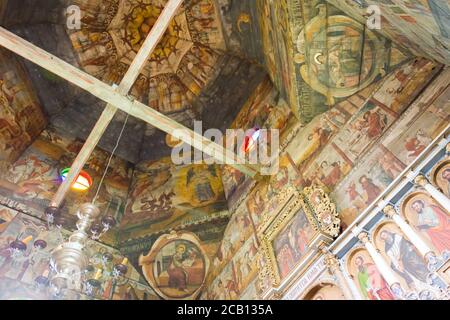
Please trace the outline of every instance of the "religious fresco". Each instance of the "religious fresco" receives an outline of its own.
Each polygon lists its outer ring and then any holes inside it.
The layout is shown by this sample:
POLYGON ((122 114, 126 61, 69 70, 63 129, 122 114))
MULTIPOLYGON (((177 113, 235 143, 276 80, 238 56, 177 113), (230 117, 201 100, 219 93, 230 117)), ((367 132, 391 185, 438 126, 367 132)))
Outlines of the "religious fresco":
POLYGON ((257 184, 252 191, 246 198, 245 203, 247 210, 250 215, 253 224, 256 230, 261 230, 277 215, 279 211, 296 191, 296 188, 300 186, 301 181, 300 176, 289 154, 285 153, 280 156, 279 163, 279 168, 278 172, 267 180, 257 184))
POLYGON ((347 267, 348 271, 360 292, 362 297, 368 300, 395 300, 394 296, 389 287, 389 286, 380 273, 369 254, 365 249, 357 249, 349 255, 347 267))
POLYGON ((435 80, 425 92, 397 121, 383 138, 360 160, 358 165, 338 185, 332 195, 338 204, 341 217, 345 225, 349 225, 368 205, 372 203, 391 182, 402 173, 410 163, 418 157, 448 123, 448 116, 450 112, 450 106, 448 102, 449 92, 447 88, 450 73, 446 70, 435 80))
POLYGON ((172 162, 170 157, 156 161, 141 163, 134 172, 133 181, 130 191, 126 212, 121 224, 121 231, 129 232, 128 237, 133 238, 161 233, 165 230, 176 228, 184 228, 190 225, 203 223, 228 216, 228 212, 221 179, 220 167, 215 165, 195 165, 175 166, 172 162))
MULTIPOLYGON (((440 79, 438 85, 430 85, 432 94, 426 95, 428 103, 420 101, 407 108, 440 69, 434 64, 418 59, 394 71, 391 75, 342 101, 334 108, 318 117, 306 126, 296 130, 294 124, 289 126, 292 138, 287 131, 282 138, 286 146, 280 160, 280 169, 277 175, 269 178, 269 182, 257 183, 246 197, 244 204, 255 230, 256 238, 260 237, 260 233, 278 211, 278 206, 285 203, 279 199, 289 188, 311 185, 330 186, 329 190, 339 185, 342 180, 350 182, 344 189, 338 187, 333 195, 334 200, 344 194, 352 204, 346 208, 346 202, 337 202, 340 207, 340 214, 344 228, 376 198, 406 167, 408 163, 398 159, 403 155, 392 148, 392 144, 379 144, 378 140, 390 140, 390 136, 385 136, 387 132, 396 134, 399 121, 404 128, 407 118, 411 124, 423 125, 431 132, 436 132, 445 125, 442 118, 437 122, 431 120, 446 113, 442 102, 446 98, 441 98, 445 81, 440 79), (366 141, 367 147, 356 151, 352 154, 346 149, 351 149, 355 144, 350 144, 341 132, 352 129, 355 134, 361 131, 372 138, 366 141), (305 174, 298 173, 307 173, 319 160, 322 165, 317 179, 311 179, 305 174), (386 117, 386 125, 378 128, 381 132, 370 131, 363 123, 373 123, 376 118, 382 123, 386 117), (424 124, 417 118, 425 112, 433 114, 424 124), (368 165, 357 165, 361 160, 368 165), (336 140, 341 136, 341 141, 336 140)), ((365 282, 366 297, 373 299, 394 299, 381 276, 376 274, 370 266, 369 256, 357 259, 361 266, 361 270, 369 268, 371 275, 365 282), (370 287, 371 282, 378 286, 375 292, 370 287)), ((271 287, 273 280, 265 270, 273 267, 266 262, 259 266, 259 288, 264 291, 271 287)), ((214 291, 224 284, 224 280, 219 284, 216 277, 210 277, 210 290, 214 291)), ((227 264, 222 270, 224 279, 229 277, 235 282, 235 278, 231 278, 227 264)), ((236 226, 234 233, 240 234, 236 226)), ((364 277, 363 271, 361 271, 362 282, 364 277)), ((228 229, 233 230, 231 222, 228 229)), ((398 145, 399 139, 393 138, 398 145)), ((408 124, 407 131, 412 128, 408 124)))
POLYGON ((244 295, 254 294, 258 287, 256 283, 258 272, 258 250, 259 246, 254 236, 245 241, 240 249, 230 262, 226 264, 219 274, 210 280, 206 292, 202 295, 202 299, 213 299, 236 300, 240 298, 244 295))
MULTIPOLYGON (((294 89, 293 76, 295 72, 291 59, 292 49, 292 36, 289 23, 288 10, 288 2, 285 0, 275 2, 266 0, 263 0, 256 3, 259 14, 261 18, 259 19, 262 36, 263 49, 265 57, 265 65, 272 80, 284 99, 291 105, 291 93, 290 91, 294 89)), ((298 116, 295 109, 291 106, 296 116, 298 116)))
POLYGON ((448 212, 444 209, 432 198, 425 192, 418 191, 411 194, 406 197, 401 206, 401 213, 406 219, 429 244, 432 247, 436 250, 436 253, 441 254, 446 250, 450 252, 450 218, 448 212))
POLYGON ((374 240, 376 248, 380 251, 400 281, 401 286, 406 290, 419 293, 424 290, 434 290, 428 282, 429 271, 426 262, 419 252, 409 240, 394 223, 388 222, 380 225, 374 233, 374 240))
MULTIPOLYGON (((288 120, 281 138, 282 152, 280 156, 280 169, 277 174, 253 185, 237 191, 244 202, 234 200, 236 214, 246 211, 254 231, 248 231, 251 239, 253 235, 264 244, 264 230, 273 231, 269 223, 280 216, 280 208, 286 204, 288 196, 300 188, 307 186, 318 185, 328 191, 337 190, 331 195, 339 206, 339 213, 344 229, 403 171, 410 162, 403 161, 404 152, 397 152, 393 143, 383 143, 392 139, 399 146, 398 135, 413 129, 414 125, 426 127, 432 135, 445 125, 443 121, 446 110, 443 106, 443 94, 446 83, 444 79, 431 83, 429 91, 421 92, 433 78, 440 79, 437 75, 440 70, 439 66, 424 59, 417 59, 399 67, 387 76, 336 104, 334 108, 318 116, 304 127, 288 120), (421 122, 420 116, 428 112, 432 114, 426 122, 421 122), (425 101, 418 100, 410 106, 420 94, 425 95, 425 101), (400 131, 400 124, 408 130, 400 131), (441 115, 441 121, 432 120, 441 115), (349 134, 355 141, 350 144, 349 134), (355 143, 362 139, 365 143, 355 143)), ((353 273, 356 280, 359 271, 363 295, 369 299, 395 299, 368 255, 364 255, 353 264, 353 270, 358 270, 357 263, 361 270, 353 273)), ((202 298, 211 298, 228 286, 234 290, 237 282, 236 277, 229 266, 236 251, 233 247, 224 241, 221 248, 230 248, 230 253, 225 261, 217 258, 213 271, 208 278, 208 292, 202 298), (216 265, 221 272, 217 274, 216 265)), ((258 277, 259 295, 273 286, 274 276, 271 272, 276 268, 280 272, 280 267, 274 254, 276 264, 260 258, 258 264, 259 272, 258 277)), ((236 223, 230 223, 225 234, 233 232, 237 235, 241 234, 236 223)), ((237 291, 226 297, 236 299, 242 292, 237 291)), ((281 256, 290 256, 284 250, 281 256)), ((313 197, 309 202, 314 203, 313 197)))
MULTIPOLYGON (((389 137, 386 137, 386 144, 387 148, 397 155, 401 161, 407 164, 411 163, 432 141, 448 124, 450 120, 450 91, 443 82, 436 85, 436 89, 434 93, 431 88, 429 89, 431 96, 427 97, 428 101, 425 101, 423 105, 411 110, 411 112, 398 126, 402 126, 403 129, 394 130, 389 137), (423 112, 419 117, 413 113, 418 112, 419 110, 423 112), (445 88, 443 92, 441 88, 445 88)), ((450 71, 445 71, 442 76, 442 81, 448 81, 450 78, 450 71)))
MULTIPOLYGON (((45 209, 50 203, 51 199, 62 182, 61 171, 72 163, 82 146, 82 142, 50 127, 45 130, 9 169, 0 173, 0 194, 2 201, 15 202, 20 206, 26 206, 27 210, 34 216, 41 217, 45 209)), ((112 164, 105 178, 104 183, 100 189, 97 205, 104 214, 113 216, 118 223, 121 219, 125 208, 125 203, 131 178, 131 167, 129 163, 114 156, 112 164)), ((68 218, 73 217, 79 205, 92 200, 97 190, 110 154, 96 148, 84 168, 93 178, 93 184, 90 190, 85 192, 70 191, 67 197, 63 209, 68 218)), ((108 240, 114 242, 114 235, 110 233, 112 238, 108 240)))
POLYGON ((313 184, 323 185, 331 191, 345 177, 359 160, 377 141, 399 117, 404 110, 425 85, 424 79, 428 79, 435 73, 434 64, 422 60, 415 63, 410 63, 399 69, 383 81, 383 83, 362 107, 327 145, 321 153, 313 162, 308 164, 303 176, 306 185, 313 184), (397 104, 398 100, 402 103, 397 104))
POLYGON ((172 234, 164 235, 157 240, 147 256, 140 255, 139 263, 147 280, 164 299, 194 299, 202 287, 209 268, 209 261, 201 246, 200 240, 193 233, 172 234))
MULTIPOLYGON (((52 250, 63 241, 67 240, 70 234, 67 230, 58 228, 48 228, 47 224, 41 220, 18 212, 15 217, 0 234, 0 287, 12 289, 4 297, 10 299, 25 298, 30 295, 35 298, 46 299, 51 298, 45 293, 36 289, 35 280, 38 276, 47 275, 50 271, 49 263, 52 250), (27 243, 27 249, 22 257, 13 257, 9 250, 10 243, 17 239, 21 240, 30 239, 27 243)), ((111 276, 112 268, 115 264, 122 262, 124 258, 117 250, 90 240, 87 245, 87 253, 90 258, 89 262, 90 268, 86 277, 93 276, 100 267, 103 271, 100 279, 103 286, 94 299, 147 299, 157 298, 156 294, 148 287, 135 269, 128 265, 128 272, 120 282, 113 283, 111 276)), ((93 299, 81 293, 77 293, 77 299, 93 299)))
POLYGON ((300 0, 288 0, 272 2, 267 0, 257 1, 260 20, 266 68, 283 97, 288 101, 295 115, 304 123, 308 123, 317 115, 323 113, 340 101, 365 88, 408 59, 410 54, 401 51, 384 38, 364 28, 364 25, 349 17, 323 0, 306 1, 300 0))
POLYGON ((215 278, 208 286, 207 290, 202 296, 203 299, 212 300, 236 300, 239 298, 240 292, 237 290, 236 277, 233 271, 233 267, 231 263, 226 265, 219 276, 215 278))
POLYGON ((228 50, 239 55, 245 55, 245 57, 260 64, 264 64, 264 54, 262 49, 260 23, 257 8, 255 4, 257 1, 238 1, 238 2, 231 0, 216 0, 217 5, 220 10, 220 14, 223 26, 223 32, 228 50))
MULTIPOLYGON (((297 130, 293 127, 292 131, 296 133, 294 137, 289 140, 285 150, 291 157, 296 166, 303 168, 309 167, 327 145, 330 140, 336 136, 339 132, 349 121, 366 103, 371 96, 377 89, 380 82, 376 82, 365 89, 337 104, 330 110, 318 116, 305 126, 297 130)), ((303 183, 309 183, 304 181, 303 183)))
POLYGON ((328 283, 324 283, 314 288, 306 295, 304 300, 346 300, 341 289, 337 285, 328 283))
POLYGON ((228 263, 236 253, 253 233, 254 231, 252 224, 251 218, 246 210, 239 210, 234 214, 232 215, 225 231, 220 245, 212 264, 213 269, 208 277, 212 277, 216 275, 220 272, 224 265, 228 263))
POLYGON ((241 294, 257 276, 258 269, 257 264, 257 257, 259 246, 258 242, 256 241, 255 237, 250 237, 242 246, 240 250, 235 254, 231 262, 236 281, 236 288, 241 294))
POLYGON ((450 26, 449 22, 450 8, 448 1, 444 0, 391 0, 387 1, 367 0, 362 1, 350 0, 343 1, 337 0, 329 0, 330 3, 337 6, 357 20, 361 22, 366 22, 367 8, 372 5, 378 6, 382 12, 382 24, 379 32, 387 37, 399 45, 410 50, 418 56, 423 56, 431 58, 442 63, 448 62, 450 58, 449 44, 450 38, 450 26))
MULTIPOLYGON (((214 0, 190 0, 183 2, 163 37, 138 77, 130 93, 136 99, 189 128, 193 128, 193 121, 202 119, 204 129, 217 128, 223 131, 227 128, 238 112, 243 103, 265 76, 264 70, 228 50, 222 31, 219 8, 214 0)), ((74 0, 70 2, 81 7, 82 23, 81 30, 66 30, 80 65, 85 71, 105 82, 118 84, 121 80, 162 10, 167 0, 150 1, 124 0, 94 1, 74 0)), ((126 147, 135 153, 131 156, 124 151, 122 156, 136 164, 169 156, 172 149, 165 144, 165 134, 148 124, 139 121, 135 128, 130 130, 133 134, 124 137, 134 145, 141 143, 141 148, 126 147)))
POLYGON ((2 49, 0 52, 0 170, 6 170, 11 163, 17 160, 22 153, 27 148, 46 126, 47 120, 43 112, 38 99, 28 79, 22 66, 12 54, 2 49))
MULTIPOLYGON (((261 129, 278 129, 282 133, 286 131, 291 112, 288 106, 283 100, 277 99, 278 93, 273 87, 273 85, 267 77, 256 89, 244 105, 234 121, 231 125, 229 129, 239 129, 248 130, 257 127, 261 129)), ((222 177, 225 193, 227 199, 229 210, 233 212, 239 205, 241 200, 251 189, 254 185, 254 181, 243 174, 239 171, 229 166, 224 166, 222 177)))
POLYGON ((345 192, 347 199, 345 204, 341 204, 341 209, 340 214, 345 226, 350 225, 353 220, 368 206, 374 202, 384 189, 388 186, 406 169, 406 165, 402 162, 393 154, 381 145, 375 149, 366 163, 371 167, 361 166, 357 169, 352 171, 350 181, 344 184, 345 190, 340 191, 341 194, 345 192), (344 207, 349 203, 350 207, 344 207))

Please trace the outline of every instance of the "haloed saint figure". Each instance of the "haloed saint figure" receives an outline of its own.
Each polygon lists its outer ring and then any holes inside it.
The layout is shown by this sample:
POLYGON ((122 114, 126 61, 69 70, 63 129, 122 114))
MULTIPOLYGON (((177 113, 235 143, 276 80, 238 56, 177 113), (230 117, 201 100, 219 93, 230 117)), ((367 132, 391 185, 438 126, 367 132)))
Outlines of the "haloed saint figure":
POLYGON ((205 273, 205 262, 203 256, 197 246, 192 242, 185 240, 176 240, 166 244, 159 252, 156 256, 153 268, 154 275, 160 289, 167 297, 178 299, 188 297, 194 293, 203 284, 205 273))
POLYGON ((380 238, 384 245, 384 251, 390 260, 391 267, 406 283, 410 290, 418 292, 424 289, 428 289, 427 278, 429 272, 424 260, 419 254, 412 243, 407 240, 404 236, 394 232, 383 230, 380 234, 380 238))
POLYGON ((370 262, 366 261, 364 257, 360 255, 355 258, 354 262, 357 269, 357 282, 359 286, 360 290, 362 294, 366 299, 373 300, 393 300, 395 299, 390 290, 387 283, 383 278, 374 264, 370 262))
POLYGON ((441 253, 446 250, 450 250, 450 216, 440 207, 434 204, 428 204, 425 200, 419 199, 411 203, 411 208, 417 215, 417 224, 416 228, 425 234, 426 234, 433 244, 437 251, 441 253))

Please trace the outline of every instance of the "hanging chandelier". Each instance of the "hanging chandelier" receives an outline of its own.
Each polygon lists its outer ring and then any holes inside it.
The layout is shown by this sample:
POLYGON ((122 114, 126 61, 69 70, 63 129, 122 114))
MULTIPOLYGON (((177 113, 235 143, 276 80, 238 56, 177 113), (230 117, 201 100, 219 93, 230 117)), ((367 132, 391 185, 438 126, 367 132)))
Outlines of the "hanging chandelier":
MULTIPOLYGON (((67 241, 59 245, 52 253, 50 264, 52 273, 49 282, 50 293, 56 297, 62 297, 66 296, 66 292, 74 291, 83 292, 91 296, 101 287, 100 279, 103 273, 103 269, 98 269, 94 278, 90 278, 86 277, 89 271, 89 258, 86 253, 86 244, 89 239, 96 240, 112 228, 115 224, 114 218, 110 216, 103 217, 100 221, 100 223, 96 222, 100 215, 100 211, 93 203, 86 203, 81 205, 77 213, 78 221, 76 225, 77 230, 72 233, 67 241)), ((127 258, 121 263, 114 266, 111 276, 116 280, 126 274, 128 270, 127 265, 127 258)), ((52 209, 49 211, 53 212, 56 210, 52 209)), ((112 257, 109 259, 104 259, 112 261, 112 257)))
MULTIPOLYGON (((123 285, 128 280, 124 277, 128 271, 128 259, 124 258, 119 264, 113 264, 113 256, 108 253, 102 254, 102 268, 95 269, 90 263, 90 257, 87 248, 87 241, 92 240, 97 240, 114 226, 115 222, 113 216, 106 216, 100 219, 100 211, 93 203, 82 204, 77 213, 78 220, 75 231, 70 235, 67 241, 63 241, 63 237, 60 233, 61 244, 49 253, 44 250, 47 246, 47 242, 39 239, 32 242, 34 237, 30 236, 23 239, 19 238, 10 243, 9 247, 11 258, 17 261, 33 261, 37 256, 48 255, 49 267, 44 273, 39 275, 34 279, 36 287, 40 292, 45 292, 55 299, 73 299, 79 294, 84 294, 93 297, 99 294, 104 281, 111 279, 117 284, 123 285), (27 253, 30 243, 32 243, 31 250, 27 253), (91 275, 95 272, 95 276, 91 275)), ((60 216, 60 209, 53 207, 48 207, 45 213, 50 231, 59 232, 66 220, 60 216)))

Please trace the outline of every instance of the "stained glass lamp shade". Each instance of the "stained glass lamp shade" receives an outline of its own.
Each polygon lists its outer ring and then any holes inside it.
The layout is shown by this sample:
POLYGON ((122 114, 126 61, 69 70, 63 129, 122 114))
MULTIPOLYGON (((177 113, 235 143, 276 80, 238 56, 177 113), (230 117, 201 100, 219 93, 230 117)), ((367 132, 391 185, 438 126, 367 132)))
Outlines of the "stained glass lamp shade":
MULTIPOLYGON (((73 190, 80 191, 85 191, 89 189, 92 185, 93 181, 89 174, 85 171, 81 171, 75 182, 73 183, 71 187, 73 190)), ((65 168, 65 169, 61 171, 61 177, 63 181, 66 179, 68 174, 70 170, 70 168, 65 168)))

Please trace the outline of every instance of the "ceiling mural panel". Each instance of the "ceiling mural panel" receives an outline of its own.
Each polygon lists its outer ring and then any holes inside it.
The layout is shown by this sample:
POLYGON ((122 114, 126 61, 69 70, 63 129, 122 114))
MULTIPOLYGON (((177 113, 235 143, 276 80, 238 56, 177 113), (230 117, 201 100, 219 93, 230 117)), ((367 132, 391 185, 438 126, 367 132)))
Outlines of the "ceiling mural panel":
POLYGON ((381 9, 382 15, 382 24, 379 32, 393 41, 398 45, 408 49, 418 56, 426 57, 447 65, 450 60, 450 2, 447 0, 390 0, 383 1, 373 0, 349 0, 345 1, 337 0, 327 0, 331 3, 339 7, 358 21, 365 22, 368 6, 375 5, 381 9))
MULTIPOLYGON (((21 156, 18 160, 9 166, 8 170, 0 172, 0 201, 10 206, 27 212, 37 217, 41 217, 45 209, 49 204, 58 187, 62 183, 61 172, 64 168, 69 167, 82 147, 82 141, 76 139, 50 127, 45 130, 21 156)), ((117 157, 114 157, 109 171, 100 190, 97 205, 104 214, 112 215, 118 223, 121 220, 125 207, 128 190, 131 180, 132 169, 131 164, 117 157)), ((110 154, 100 149, 95 149, 84 168, 93 179, 93 184, 89 191, 82 192, 72 191, 67 195, 63 209, 64 215, 69 225, 75 220, 75 213, 81 204, 91 201, 96 193, 110 154)), ((114 232, 110 232, 103 240, 113 244, 116 240, 114 232)))
POLYGON ((365 28, 365 26, 323 0, 304 1, 300 0, 290 0, 276 1, 262 0, 257 2, 260 18, 265 65, 273 81, 289 103, 295 115, 304 123, 311 121, 315 116, 326 111, 337 103, 370 85, 409 57, 409 53, 399 51, 390 41, 365 28))
MULTIPOLYGON (((152 108, 192 129, 194 120, 202 120, 204 129, 217 128, 223 131, 228 128, 243 104, 254 89, 265 77, 264 70, 230 51, 223 35, 220 8, 214 0, 186 0, 170 24, 165 34, 146 64, 130 92, 131 95, 152 108)), ((81 7, 82 19, 82 26, 80 30, 66 30, 79 64, 87 72, 108 83, 119 83, 162 10, 167 0, 152 1, 122 0, 95 1, 75 0, 70 2, 81 7)), ((164 133, 145 123, 137 123, 132 130, 135 134, 125 133, 124 141, 130 142, 128 147, 120 147, 118 151, 122 157, 136 164, 142 161, 156 160, 170 155, 170 148, 166 145, 164 133)), ((109 150, 110 142, 104 138, 99 145, 109 150)), ((78 102, 74 101, 70 105, 69 111, 75 113, 78 102)), ((116 118, 113 124, 122 124, 116 118)), ((89 120, 90 127, 95 118, 89 120)), ((81 132, 84 128, 73 128, 81 132)), ((85 133, 78 134, 85 139, 85 133)), ((105 135, 111 137, 110 130, 105 135)))
POLYGON ((47 119, 31 84, 22 66, 12 54, 4 50, 0 50, 0 170, 6 169, 8 165, 17 160, 21 154, 33 141, 47 125, 47 119))
MULTIPOLYGON (((168 114, 192 108, 191 104, 210 81, 214 79, 218 71, 216 67, 219 58, 226 49, 216 8, 212 0, 193 0, 185 2, 172 21, 162 39, 148 60, 141 73, 132 91, 133 95, 156 110, 168 114)), ((86 71, 106 82, 118 84, 136 55, 166 4, 166 0, 151 1, 147 0, 143 1, 129 0, 91 1, 78 0, 73 3, 80 6, 82 14, 82 28, 78 31, 67 30, 81 65, 86 71)))

